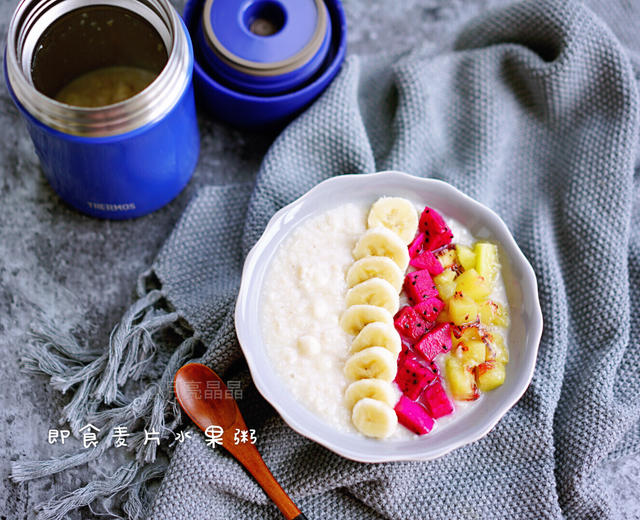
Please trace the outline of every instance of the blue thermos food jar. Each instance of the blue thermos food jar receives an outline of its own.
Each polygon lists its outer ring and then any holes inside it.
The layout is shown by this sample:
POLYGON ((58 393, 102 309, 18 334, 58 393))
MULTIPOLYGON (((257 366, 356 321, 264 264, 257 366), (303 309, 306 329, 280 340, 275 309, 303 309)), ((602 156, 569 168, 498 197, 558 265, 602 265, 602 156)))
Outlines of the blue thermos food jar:
POLYGON ((193 51, 190 39, 181 18, 167 0, 22 0, 10 21, 5 58, 5 75, 10 94, 24 117, 46 178, 62 199, 82 212, 102 218, 123 219, 144 215, 164 205, 174 198, 188 182, 196 165, 199 149, 199 140, 192 83, 193 51))

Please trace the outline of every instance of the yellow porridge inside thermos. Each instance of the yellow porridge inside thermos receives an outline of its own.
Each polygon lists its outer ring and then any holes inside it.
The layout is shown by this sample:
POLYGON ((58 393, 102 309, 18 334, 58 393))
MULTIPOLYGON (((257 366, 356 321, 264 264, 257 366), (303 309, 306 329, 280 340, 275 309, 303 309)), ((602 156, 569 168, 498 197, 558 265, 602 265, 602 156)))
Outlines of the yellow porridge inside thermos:
POLYGON ((70 105, 82 107, 100 107, 117 103, 132 97, 143 90, 157 77, 157 73, 139 67, 123 66, 111 66, 97 69, 81 75, 71 81, 60 90, 54 98, 58 101, 70 105))

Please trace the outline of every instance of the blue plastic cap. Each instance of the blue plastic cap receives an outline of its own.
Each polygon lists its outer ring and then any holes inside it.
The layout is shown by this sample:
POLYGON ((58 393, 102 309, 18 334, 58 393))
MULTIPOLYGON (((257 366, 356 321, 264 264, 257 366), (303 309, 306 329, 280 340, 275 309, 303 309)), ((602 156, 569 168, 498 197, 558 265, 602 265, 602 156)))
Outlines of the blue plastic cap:
POLYGON ((198 28, 197 39, 205 60, 212 72, 228 83, 233 88, 246 92, 268 95, 284 93, 300 87, 312 77, 322 66, 328 54, 331 41, 331 23, 330 16, 322 0, 207 0, 204 5, 202 22, 198 28))

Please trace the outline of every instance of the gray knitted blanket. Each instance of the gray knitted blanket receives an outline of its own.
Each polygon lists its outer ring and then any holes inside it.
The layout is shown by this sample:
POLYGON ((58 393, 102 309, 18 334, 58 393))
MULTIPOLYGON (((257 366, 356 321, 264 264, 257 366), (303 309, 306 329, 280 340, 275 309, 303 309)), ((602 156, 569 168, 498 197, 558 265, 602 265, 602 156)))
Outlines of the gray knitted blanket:
MULTIPOLYGON (((27 366, 51 374, 53 384, 76 392, 64 415, 75 430, 88 419, 106 427, 129 423, 137 459, 111 478, 44 506, 43 518, 62 518, 69 510, 106 494, 125 493, 125 514, 136 519, 144 513, 146 481, 165 475, 148 515, 155 520, 281 518, 254 480, 225 451, 208 447, 200 433, 182 422, 171 395, 171 378, 181 363, 198 356, 227 380, 241 380, 243 396, 239 403, 250 428, 257 429, 258 447, 275 476, 310 519, 394 518, 467 519, 615 518, 618 509, 598 474, 601 463, 640 450, 640 216, 633 170, 638 138, 638 95, 629 61, 609 29, 580 3, 546 0, 525 2, 490 13, 467 26, 450 49, 418 49, 401 59, 348 59, 339 77, 313 106, 286 129, 267 153, 255 186, 206 187, 194 199, 139 287, 140 298, 116 330, 108 353, 86 353, 71 340, 44 329, 27 366), (235 337, 232 312, 244 257, 274 213, 322 180, 338 174, 373 172, 387 168, 445 180, 500 213, 537 273, 545 325, 535 373, 527 393, 485 438, 432 462, 367 465, 345 460, 293 432, 255 391, 235 337), (143 377, 155 351, 165 371, 134 400, 121 391, 128 380, 143 377), (152 443, 143 444, 142 426, 160 432, 165 447, 183 427, 192 436, 176 444, 167 468, 152 443), (157 345, 177 339, 178 346, 167 352, 157 345)), ((16 464, 13 477, 19 480, 52 473, 97 458, 113 441, 107 433, 93 452, 69 460, 16 464)))

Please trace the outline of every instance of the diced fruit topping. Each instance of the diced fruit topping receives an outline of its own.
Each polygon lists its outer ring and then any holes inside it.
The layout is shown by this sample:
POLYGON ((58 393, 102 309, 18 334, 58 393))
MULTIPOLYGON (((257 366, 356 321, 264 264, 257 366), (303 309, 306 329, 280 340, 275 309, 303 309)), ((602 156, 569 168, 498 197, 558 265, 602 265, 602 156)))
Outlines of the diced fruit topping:
POLYGON ((470 366, 472 367, 484 362, 486 358, 486 347, 483 341, 479 340, 467 340, 458 343, 455 352, 457 356, 465 366, 470 366))
POLYGON ((485 325, 495 325, 501 327, 508 327, 508 315, 503 305, 488 299, 479 306, 479 315, 481 323, 485 325))
POLYGON ((398 422, 415 433, 422 435, 429 433, 432 429, 434 425, 434 419, 428 413, 424 407, 418 403, 411 400, 403 395, 395 406, 398 422))
POLYGON ((407 295, 409 302, 413 305, 432 297, 438 296, 438 291, 428 271, 426 270, 418 270, 410 273, 406 275, 403 287, 407 295))
POLYGON ((424 248, 428 250, 433 250, 443 246, 449 244, 453 238, 451 231, 440 214, 432 208, 426 207, 425 208, 419 220, 419 230, 425 233, 427 241, 427 246, 424 248))
POLYGON ((422 253, 424 249, 426 237, 424 232, 419 233, 409 245, 408 248, 409 255, 412 259, 416 257, 422 253))
POLYGON ((456 290, 478 302, 482 301, 490 295, 492 290, 491 286, 486 281, 475 269, 471 269, 465 271, 456 278, 456 290))
POLYGON ((508 309, 492 298, 494 283, 500 271, 497 245, 479 241, 472 246, 452 243, 453 235, 441 214, 426 206, 418 219, 412 204, 405 199, 383 197, 372 206, 368 216, 368 230, 357 243, 353 251, 356 261, 347 273, 346 311, 342 314, 341 325, 347 333, 355 335, 344 371, 351 383, 345 393, 345 404, 353 409, 352 420, 357 429, 366 435, 381 438, 390 435, 398 421, 413 432, 423 435, 432 430, 436 420, 454 412, 453 400, 470 401, 478 399, 481 391, 490 391, 504 383, 509 355, 501 331, 509 325, 508 309), (401 286, 409 303, 396 313, 391 326, 391 315, 398 307, 401 286), (395 398, 392 380, 403 394, 392 411, 389 405, 395 398), (443 360, 445 369, 442 376, 438 364, 443 360), (408 264, 416 270, 405 275, 408 264))
POLYGON ((475 268, 476 256, 472 249, 468 247, 463 245, 458 244, 455 246, 456 250, 457 260, 460 265, 466 270, 470 269, 475 268))
POLYGON ((432 367, 420 363, 416 358, 406 357, 403 364, 398 367, 398 371, 396 375, 395 381, 402 393, 412 400, 416 400, 422 392, 437 376, 432 367))
POLYGON ((478 340, 483 338, 484 332, 480 330, 478 325, 479 324, 475 323, 464 326, 453 326, 451 330, 454 340, 456 344, 462 341, 474 340, 478 340))
POLYGON ((456 284, 455 280, 456 274, 452 269, 446 269, 439 275, 434 278, 434 282, 438 290, 440 298, 444 301, 449 300, 454 294, 456 290, 456 284))
POLYGON ((410 261, 410 265, 418 269, 426 269, 432 276, 438 275, 442 273, 444 269, 440 261, 436 257, 433 252, 429 251, 425 251, 420 254, 414 257, 410 261))
POLYGON ((505 346, 503 337, 499 334, 494 332, 495 333, 489 334, 485 337, 486 343, 486 361, 495 361, 506 364, 509 360, 508 352, 505 346))
POLYGON ((426 333, 428 329, 427 324, 418 313, 415 309, 409 306, 405 306, 394 316, 394 321, 395 327, 399 334, 412 342, 416 341, 426 333))
POLYGON ((430 236, 440 234, 448 230, 449 229, 441 215, 435 210, 429 207, 425 207, 420 217, 418 227, 420 231, 428 233, 430 236))
POLYGON ((474 300, 460 292, 456 292, 450 300, 449 299, 448 309, 451 320, 455 325, 461 325, 474 322, 477 320, 478 314, 478 306, 474 300))
POLYGON ((450 351, 452 344, 451 342, 450 323, 443 323, 438 326, 428 333, 423 336, 414 347, 424 358, 430 361, 434 359, 438 354, 450 351))
POLYGON ((445 390, 441 382, 440 381, 436 381, 425 389, 420 400, 424 402, 429 413, 434 419, 437 419, 450 414, 454 411, 454 407, 445 390))
POLYGON ((498 254, 497 245, 485 242, 477 242, 474 249, 476 256, 476 271, 488 281, 492 282, 497 274, 499 269, 498 254))
POLYGON ((449 283, 453 282, 457 275, 453 270, 449 269, 445 269, 441 274, 433 278, 434 282, 438 286, 445 283, 449 283))
POLYGON ((444 233, 429 237, 425 246, 425 250, 435 250, 450 244, 452 239, 453 239, 453 235, 450 230, 447 229, 444 233))
POLYGON ((456 263, 456 252, 454 248, 448 249, 442 249, 435 254, 437 258, 443 269, 451 268, 455 270, 456 263))
POLYGON ((472 369, 465 367, 459 359, 455 357, 449 356, 446 361, 446 375, 453 397, 457 400, 472 401, 477 399, 480 395, 477 387, 472 369))
POLYGON ((413 355, 411 350, 410 350, 409 346, 403 343, 401 352, 398 356, 397 361, 397 366, 398 368, 403 365, 405 361, 409 356, 413 355))
POLYGON ((496 361, 488 361, 475 367, 475 371, 478 388, 484 392, 491 391, 504 383, 506 373, 504 364, 496 361))
POLYGON ((429 323, 434 323, 440 313, 444 307, 444 302, 436 297, 431 297, 426 300, 415 305, 414 309, 423 319, 429 323))

